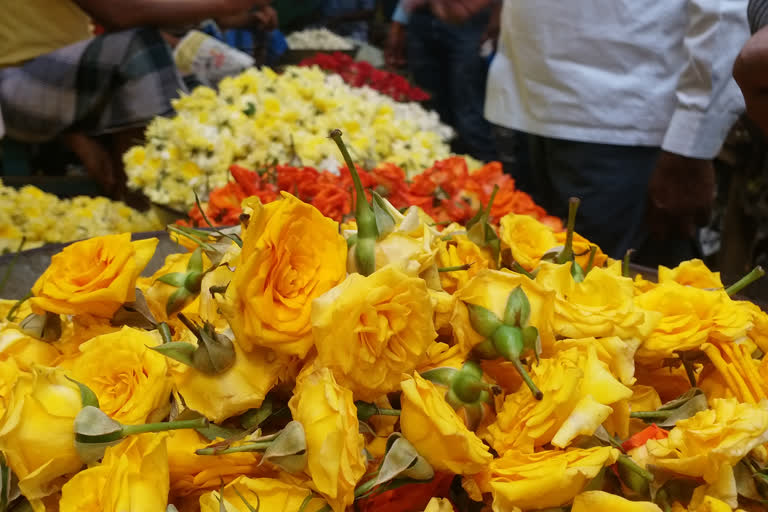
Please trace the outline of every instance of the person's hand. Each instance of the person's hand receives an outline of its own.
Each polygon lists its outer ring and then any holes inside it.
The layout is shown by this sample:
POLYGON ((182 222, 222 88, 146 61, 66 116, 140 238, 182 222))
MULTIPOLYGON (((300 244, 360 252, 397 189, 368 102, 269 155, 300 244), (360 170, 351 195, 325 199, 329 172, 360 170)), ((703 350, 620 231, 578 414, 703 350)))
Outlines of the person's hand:
POLYGON ((733 74, 742 91, 746 101, 747 113, 761 128, 768 135, 768 27, 765 27, 748 41, 735 62, 733 74))
POLYGON ((650 181, 648 192, 648 221, 651 234, 660 239, 682 237, 694 238, 698 226, 704 225, 709 221, 715 195, 715 171, 712 161, 687 157, 664 151, 660 156, 650 181))
POLYGON ((269 6, 267 6, 254 13, 255 19, 259 28, 264 31, 270 31, 275 30, 278 26, 278 15, 276 10, 269 6))
POLYGON ((435 16, 445 21, 455 23, 460 23, 465 21, 473 16, 483 9, 490 5, 491 0, 430 0, 431 9, 435 16))
POLYGON ((391 22, 390 28, 384 53, 386 65, 395 69, 399 69, 405 67, 406 63, 406 41, 407 33, 406 26, 397 22, 391 22))

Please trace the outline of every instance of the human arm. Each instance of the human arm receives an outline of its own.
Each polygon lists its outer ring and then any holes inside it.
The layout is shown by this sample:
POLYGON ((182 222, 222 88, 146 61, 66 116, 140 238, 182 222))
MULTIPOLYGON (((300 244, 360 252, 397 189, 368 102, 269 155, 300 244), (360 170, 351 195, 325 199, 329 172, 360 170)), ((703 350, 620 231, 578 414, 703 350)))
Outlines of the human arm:
POLYGON ((752 0, 749 7, 750 24, 753 30, 757 32, 746 44, 737 59, 734 68, 734 77, 739 85, 745 98, 747 113, 768 136, 768 0, 752 0))
POLYGON ((406 63, 406 49, 407 27, 410 17, 410 13, 406 11, 403 4, 403 0, 401 0, 397 5, 393 14, 390 26, 384 53, 386 63, 389 67, 397 69, 405 67, 406 63))
POLYGON ((196 23, 207 18, 235 15, 256 7, 262 7, 270 4, 269 0, 108 0, 73 0, 79 7, 101 24, 111 28, 121 29, 142 26, 155 26, 176 25, 190 23, 196 23))
POLYGON ((232 15, 226 16, 222 16, 215 18, 217 24, 220 28, 225 29, 240 28, 238 29, 256 28, 266 31, 270 31, 276 29, 278 25, 278 18, 277 13, 274 8, 267 6, 254 10, 246 11, 232 15))
POLYGON ((463 22, 487 7, 492 3, 492 0, 430 0, 431 9, 435 16, 445 21, 457 23, 463 22))
POLYGON ((680 75, 675 96, 676 105, 662 145, 662 152, 649 184, 649 216, 651 230, 659 235, 678 235, 689 236, 695 233, 696 225, 707 221, 714 199, 714 169, 712 162, 742 108, 729 71, 738 51, 748 34, 744 2, 740 0, 688 0, 688 23, 685 29, 684 47, 687 54, 686 65, 680 75))

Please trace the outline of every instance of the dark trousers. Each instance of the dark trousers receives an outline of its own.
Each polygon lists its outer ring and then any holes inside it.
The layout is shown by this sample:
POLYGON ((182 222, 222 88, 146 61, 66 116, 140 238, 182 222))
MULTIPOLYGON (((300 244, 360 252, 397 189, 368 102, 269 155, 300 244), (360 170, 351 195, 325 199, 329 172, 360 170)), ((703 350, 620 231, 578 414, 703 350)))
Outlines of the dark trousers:
POLYGON ((427 9, 412 12, 408 27, 408 43, 407 48, 409 68, 416 84, 429 92, 432 96, 430 107, 437 111, 443 121, 456 129, 458 138, 455 151, 468 153, 479 160, 490 161, 497 158, 496 148, 491 132, 491 124, 483 117, 488 61, 479 55, 482 36, 488 26, 489 12, 482 12, 461 25, 448 24, 439 20, 427 9))
POLYGON ((626 146, 569 141, 532 135, 500 128, 494 130, 506 170, 514 177, 519 188, 531 194, 535 201, 553 215, 567 219, 569 197, 578 197, 581 201, 575 230, 601 247, 607 254, 616 259, 622 258, 629 248, 637 250, 631 261, 650 266, 662 265, 673 266, 686 259, 701 256, 697 241, 686 239, 657 240, 650 237, 646 224, 647 188, 661 150, 657 147, 626 146))

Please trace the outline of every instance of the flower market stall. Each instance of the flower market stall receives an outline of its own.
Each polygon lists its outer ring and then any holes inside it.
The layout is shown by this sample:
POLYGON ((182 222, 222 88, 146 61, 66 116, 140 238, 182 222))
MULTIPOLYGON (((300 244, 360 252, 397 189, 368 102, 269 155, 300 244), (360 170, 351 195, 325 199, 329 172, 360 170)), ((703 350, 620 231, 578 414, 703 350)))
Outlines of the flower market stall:
MULTIPOLYGON (((351 213, 341 224, 296 194, 273 183, 275 197, 261 198, 265 184, 258 173, 247 171, 235 182, 248 196, 242 199, 237 228, 205 230, 180 226, 170 229, 179 249, 150 275, 141 274, 157 249, 156 238, 131 239, 129 233, 90 238, 62 248, 36 280, 27 300, 0 302, 0 508, 19 503, 35 511, 368 511, 409 512, 570 510, 574 512, 763 510, 768 494, 768 314, 734 296, 762 273, 759 269, 728 287, 698 259, 659 270, 657 282, 630 276, 629 261, 613 261, 576 231, 577 200, 572 200, 566 229, 530 215, 494 212, 503 182, 478 195, 472 214, 455 217, 434 205, 399 207, 376 190, 385 183, 358 171, 337 130, 330 141, 339 147, 353 189, 351 213), (442 223, 428 215, 430 206, 449 217, 442 223)), ((447 169, 444 163, 430 167, 424 179, 433 183, 447 169)))

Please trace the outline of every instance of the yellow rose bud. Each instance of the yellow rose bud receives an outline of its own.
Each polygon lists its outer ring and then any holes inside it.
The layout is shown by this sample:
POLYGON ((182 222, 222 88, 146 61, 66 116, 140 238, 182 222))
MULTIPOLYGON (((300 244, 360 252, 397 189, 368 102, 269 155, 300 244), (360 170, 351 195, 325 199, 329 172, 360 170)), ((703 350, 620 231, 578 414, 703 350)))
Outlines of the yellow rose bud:
POLYGON ((574 499, 571 512, 661 512, 661 508, 654 503, 645 501, 631 501, 617 495, 601 491, 589 491, 578 495, 574 499))
POLYGON ((682 262, 677 268, 671 269, 664 266, 659 266, 658 275, 658 283, 675 282, 685 286, 690 286, 703 289, 721 289, 724 287, 720 277, 720 273, 710 271, 702 260, 698 259, 695 259, 682 262))
POLYGON ((432 498, 427 505, 426 509, 422 512, 453 512, 454 510, 452 503, 448 499, 444 498, 432 498))
POLYGON ((7 327, 0 330, 0 360, 5 360, 11 358, 15 359, 21 369, 26 371, 30 370, 32 365, 43 366, 53 366, 55 361, 60 358, 61 354, 50 344, 31 337, 12 327, 7 327))
POLYGON ((256 204, 243 236, 244 241, 239 263, 221 305, 223 313, 229 321, 239 343, 247 351, 259 346, 273 349, 286 354, 304 357, 312 345, 312 338, 310 317, 312 301, 338 284, 345 278, 347 244, 338 231, 338 224, 322 215, 319 210, 284 192, 283 199, 264 205, 256 204))
POLYGON ((324 497, 335 512, 341 512, 354 501, 354 489, 366 470, 366 462, 363 450, 365 443, 364 437, 359 433, 357 410, 354 404, 352 392, 338 385, 329 369, 310 367, 300 374, 289 405, 293 419, 304 425, 307 447, 307 474, 312 480, 312 487, 324 497))
POLYGON ((509 451, 500 458, 494 460, 484 472, 474 477, 480 491, 492 493, 494 510, 532 510, 559 507, 570 503, 602 469, 615 463, 619 456, 619 451, 609 447, 596 447, 591 449, 551 450, 534 453, 524 453, 517 451, 509 451))
MULTIPOLYGON (((650 457, 650 463, 675 473, 692 477, 701 477, 710 485, 726 489, 731 487, 730 482, 734 482, 733 467, 753 449, 768 441, 768 399, 756 404, 739 403, 736 399, 717 399, 712 401, 711 409, 704 410, 685 420, 679 420, 666 439, 648 441, 646 446, 650 457)), ((728 502, 733 507, 737 506, 732 496, 714 496, 728 502)))
POLYGON ((510 249, 512 258, 526 270, 530 272, 538 266, 542 257, 549 251, 555 248, 558 244, 554 234, 550 227, 527 215, 508 214, 500 220, 500 236, 502 244, 502 250, 510 249))
POLYGON ((610 405, 632 397, 632 391, 617 380, 611 373, 607 364, 601 361, 594 346, 572 348, 558 353, 552 359, 544 359, 532 368, 532 377, 543 393, 543 400, 537 401, 525 387, 506 397, 502 408, 498 413, 496 422, 488 427, 492 445, 498 453, 503 454, 509 450, 532 451, 549 443, 561 448, 568 446, 573 439, 580 435, 591 435, 614 412, 610 405))
POLYGON ((59 512, 120 512, 131 510, 146 512, 165 512, 168 503, 169 481, 168 461, 165 434, 143 434, 126 438, 119 445, 107 448, 102 463, 80 472, 63 486, 59 512))
POLYGON ((169 366, 166 357, 148 348, 161 344, 158 334, 127 327, 120 331, 95 337, 80 346, 81 355, 74 361, 71 370, 72 377, 90 388, 95 393, 99 400, 100 409, 113 419, 123 424, 133 425, 159 421, 166 417, 169 411, 171 390, 173 383, 169 375, 169 366))
POLYGON ((728 297, 724 291, 709 291, 668 281, 637 297, 635 301, 639 307, 660 313, 661 319, 642 344, 637 354, 638 360, 652 362, 665 358, 674 357, 676 351, 696 349, 709 340, 728 342, 744 337, 752 326, 750 313, 728 297))
POLYGON ((242 475, 251 477, 266 476, 274 471, 266 465, 259 465, 261 461, 261 454, 256 452, 248 452, 211 456, 196 455, 195 451, 208 446, 211 443, 194 430, 187 430, 176 430, 169 433, 167 444, 170 479, 170 495, 176 497, 185 497, 197 495, 219 489, 223 480, 225 484, 242 475))
POLYGON ((130 233, 92 238, 69 245, 53 257, 50 265, 33 286, 31 303, 34 308, 60 314, 75 315, 86 313, 101 317, 110 318, 123 303, 134 301, 136 280, 151 258, 158 242, 156 238, 131 242, 130 233))
MULTIPOLYGON (((579 234, 575 232, 573 234, 573 251, 575 260, 581 268, 586 270, 589 263, 591 247, 595 246, 597 248, 593 262, 593 267, 601 267, 607 262, 608 258, 601 249, 579 234)), ((558 246, 562 246, 566 243, 567 231, 561 231, 554 234, 558 246)))
MULTIPOLYGON (((224 487, 223 494, 216 490, 200 497, 200 512, 219 512, 223 510, 227 512, 250 512, 248 506, 244 503, 243 498, 255 509, 260 505, 259 511, 299 511, 304 501, 312 493, 308 488, 274 479, 268 478, 254 478, 240 477, 224 487)), ((320 498, 315 497, 308 502, 304 512, 318 512, 327 504, 320 498)))
POLYGON ((492 460, 492 456, 481 440, 469 430, 453 408, 446 402, 444 397, 446 390, 424 379, 418 373, 401 383, 402 389, 400 425, 403 435, 436 470, 448 471, 458 474, 471 474, 479 472, 492 460))
POLYGON ((462 287, 483 269, 495 268, 490 249, 480 247, 469 239, 465 234, 448 233, 444 231, 444 237, 446 233, 451 238, 440 240, 437 245, 436 264, 439 268, 446 268, 457 267, 467 264, 472 264, 467 270, 440 272, 441 287, 447 292, 452 294, 458 289, 462 287))
POLYGON ((5 456, 10 467, 19 479, 19 487, 23 495, 31 500, 42 498, 58 491, 69 475, 78 471, 83 464, 74 447, 74 420, 81 408, 81 398, 78 386, 66 378, 61 370, 37 367, 30 372, 19 373, 8 395, 5 395, 6 411, 0 422, 0 450, 5 456))
MULTIPOLYGON (((168 255, 163 266, 150 277, 139 279, 138 286, 143 292, 148 306, 153 315, 158 322, 168 322, 167 306, 169 299, 180 288, 166 283, 158 279, 173 273, 185 273, 193 253, 178 253, 168 255)), ((199 306, 199 294, 193 294, 176 310, 187 314, 191 314, 192 318, 196 317, 199 306)), ((202 257, 204 271, 210 266, 210 261, 204 253, 202 257)))
POLYGON ((351 273, 342 284, 315 300, 312 311, 313 334, 320 364, 331 369, 340 384, 352 390, 356 399, 371 401, 398 388, 403 373, 411 373, 424 357, 426 349, 437 337, 433 324, 433 311, 431 298, 424 281, 416 277, 410 277, 395 267, 387 266, 366 277, 351 273))
POLYGON ((581 283, 576 283, 571 274, 571 264, 558 265, 549 263, 543 263, 535 280, 544 288, 556 292, 554 321, 553 326, 556 334, 569 338, 600 337, 638 338, 643 339, 649 334, 655 324, 658 315, 650 314, 635 305, 633 281, 617 274, 610 268, 594 268, 589 272, 581 283))
POLYGON ((277 355, 273 350, 257 347, 250 352, 244 352, 236 341, 234 342, 235 356, 234 365, 222 374, 216 375, 208 375, 194 368, 174 361, 170 363, 171 373, 175 386, 184 398, 186 405, 214 422, 220 422, 251 409, 260 407, 268 392, 272 389, 286 369, 290 367, 291 357, 277 355))
POLYGON ((554 344, 554 337, 552 331, 554 293, 543 288, 535 281, 523 275, 505 271, 484 270, 454 294, 456 303, 451 320, 455 339, 465 354, 486 338, 474 330, 471 324, 466 304, 474 304, 485 308, 493 313, 499 318, 503 318, 510 294, 519 286, 527 297, 530 304, 530 324, 538 329, 541 338, 543 353, 548 355, 554 344))

